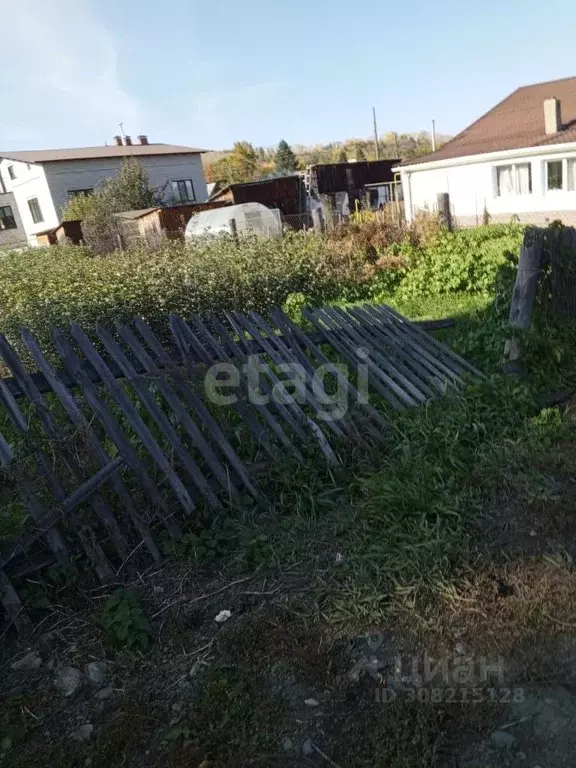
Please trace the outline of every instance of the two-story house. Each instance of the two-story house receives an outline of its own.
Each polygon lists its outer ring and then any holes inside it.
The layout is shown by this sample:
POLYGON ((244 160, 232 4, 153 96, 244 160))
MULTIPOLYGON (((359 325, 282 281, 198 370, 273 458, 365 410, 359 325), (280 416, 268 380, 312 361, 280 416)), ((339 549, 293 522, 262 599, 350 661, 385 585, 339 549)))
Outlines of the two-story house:
POLYGON ((62 212, 71 197, 80 193, 90 193, 103 180, 118 173, 124 158, 135 157, 144 167, 152 184, 161 190, 167 204, 203 202, 208 196, 201 158, 202 149, 149 142, 146 136, 138 136, 138 142, 133 144, 129 136, 115 138, 114 145, 68 149, 0 152, 0 248, 33 245, 37 244, 37 234, 56 227, 62 219, 62 212))

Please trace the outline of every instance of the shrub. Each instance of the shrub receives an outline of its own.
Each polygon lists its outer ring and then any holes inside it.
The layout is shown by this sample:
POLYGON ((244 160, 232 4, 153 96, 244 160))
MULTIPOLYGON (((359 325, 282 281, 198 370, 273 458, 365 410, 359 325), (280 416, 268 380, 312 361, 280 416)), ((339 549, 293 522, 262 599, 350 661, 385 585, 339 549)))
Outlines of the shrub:
POLYGON ((426 249, 412 249, 410 253, 410 267, 399 288, 400 295, 406 298, 464 291, 471 293, 484 293, 493 291, 503 273, 508 271, 519 251, 523 236, 524 228, 518 224, 486 226, 451 233, 444 230, 437 234, 426 249))
POLYGON ((161 334, 166 331, 170 312, 185 316, 208 311, 264 311, 273 306, 282 306, 290 294, 303 293, 311 303, 338 297, 346 286, 360 285, 365 280, 363 263, 360 257, 343 257, 329 248, 325 238, 294 233, 279 240, 270 240, 243 238, 237 247, 229 237, 204 239, 192 246, 169 241, 161 250, 152 252, 144 248, 98 257, 86 247, 64 246, 13 253, 0 260, 0 328, 14 341, 18 340, 20 326, 28 326, 44 340, 48 340, 50 325, 62 327, 74 320, 89 328, 102 319, 109 323, 115 320, 125 321, 136 316, 144 318, 161 334))

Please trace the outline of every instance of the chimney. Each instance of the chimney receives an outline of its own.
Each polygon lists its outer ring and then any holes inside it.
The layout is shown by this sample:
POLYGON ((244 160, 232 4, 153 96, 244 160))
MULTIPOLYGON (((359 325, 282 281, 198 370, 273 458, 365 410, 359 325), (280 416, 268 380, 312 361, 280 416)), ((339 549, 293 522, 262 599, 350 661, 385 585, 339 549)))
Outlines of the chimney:
POLYGON ((555 134, 562 130, 561 102, 555 98, 551 98, 544 101, 544 111, 545 133, 549 135, 555 134))
POLYGON ((118 135, 117 134, 114 138, 115 144, 118 146, 122 146, 122 137, 118 135))
POLYGON ((141 145, 148 145, 149 143, 147 135, 139 135, 138 138, 138 143, 141 145))
POLYGON ((124 145, 127 146, 132 146, 132 141, 131 136, 127 135, 125 135, 124 138, 124 145))

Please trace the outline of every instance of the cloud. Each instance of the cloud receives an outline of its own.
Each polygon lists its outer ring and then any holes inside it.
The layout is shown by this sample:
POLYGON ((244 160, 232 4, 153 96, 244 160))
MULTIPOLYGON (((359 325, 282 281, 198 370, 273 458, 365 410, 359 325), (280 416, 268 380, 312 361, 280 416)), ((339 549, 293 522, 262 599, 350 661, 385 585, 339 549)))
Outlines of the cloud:
POLYGON ((118 74, 118 57, 114 39, 98 18, 88 0, 18 0, 2 5, 2 39, 3 100, 4 106, 0 128, 0 146, 7 149, 22 146, 42 146, 47 143, 41 139, 48 137, 59 147, 69 143, 101 143, 116 132, 119 120, 137 128, 142 122, 143 108, 121 85, 118 74), (37 127, 36 140, 30 138, 30 125, 37 127))

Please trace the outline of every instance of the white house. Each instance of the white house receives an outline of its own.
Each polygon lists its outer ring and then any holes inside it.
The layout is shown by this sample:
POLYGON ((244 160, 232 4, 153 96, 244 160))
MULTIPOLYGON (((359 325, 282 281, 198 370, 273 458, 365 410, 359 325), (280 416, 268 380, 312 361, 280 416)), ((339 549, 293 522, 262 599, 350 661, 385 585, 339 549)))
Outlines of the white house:
POLYGON ((136 145, 127 137, 116 137, 112 146, 30 151, 0 152, 0 247, 31 244, 36 245, 36 235, 56 227, 61 220, 62 210, 73 195, 91 192, 102 180, 117 174, 124 158, 134 157, 144 166, 152 184, 163 191, 165 202, 183 203, 202 202, 207 199, 207 189, 201 159, 202 149, 149 142, 146 136, 139 136, 136 145))
POLYGON ((519 88, 470 126, 435 152, 426 156, 407 160, 394 170, 401 172, 407 218, 411 221, 418 210, 435 210, 439 193, 448 193, 452 212, 460 226, 473 226, 483 221, 484 210, 488 212, 491 222, 508 221, 515 214, 524 222, 539 225, 558 219, 568 224, 576 225, 576 77, 519 88))

